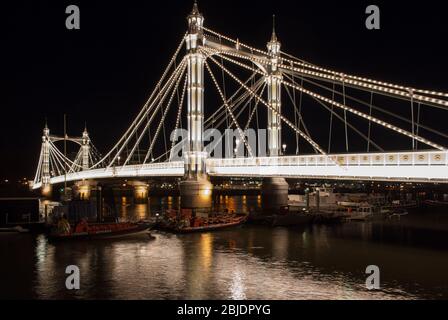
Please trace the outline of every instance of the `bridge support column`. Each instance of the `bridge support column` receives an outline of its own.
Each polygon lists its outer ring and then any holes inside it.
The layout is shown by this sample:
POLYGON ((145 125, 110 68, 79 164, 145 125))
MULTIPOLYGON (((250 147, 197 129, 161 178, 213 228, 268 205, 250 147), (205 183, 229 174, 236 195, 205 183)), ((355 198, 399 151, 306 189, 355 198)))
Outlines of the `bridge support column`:
POLYGON ((284 178, 264 178, 261 189, 262 199, 262 206, 264 210, 277 210, 284 206, 288 205, 288 192, 289 186, 284 178))
POLYGON ((212 193, 213 187, 208 178, 206 170, 206 163, 207 153, 203 151, 204 147, 203 137, 204 131, 204 66, 205 56, 197 50, 203 43, 204 39, 202 26, 204 19, 198 9, 196 1, 192 11, 188 18, 189 29, 186 41, 188 64, 188 78, 187 83, 188 105, 188 152, 184 155, 185 159, 185 173, 184 181, 180 182, 181 208, 199 209, 199 211, 204 211, 212 207, 212 193))
POLYGON ((49 184, 42 184, 41 191, 42 196, 46 198, 50 198, 52 195, 52 189, 53 191, 52 185, 48 183, 49 184))
POLYGON ((200 180, 201 179, 194 180, 185 180, 180 183, 181 206, 182 208, 201 209, 208 209, 212 207, 212 198, 213 186, 210 181, 206 179, 200 180))
POLYGON ((84 181, 79 181, 75 183, 74 188, 74 197, 79 199, 82 200, 90 200, 91 194, 92 194, 92 190, 97 186, 97 182, 92 180, 82 180, 84 181))
POLYGON ((128 183, 133 186, 133 189, 134 203, 139 204, 143 204, 148 203, 149 187, 147 183, 140 181, 133 181, 128 183))

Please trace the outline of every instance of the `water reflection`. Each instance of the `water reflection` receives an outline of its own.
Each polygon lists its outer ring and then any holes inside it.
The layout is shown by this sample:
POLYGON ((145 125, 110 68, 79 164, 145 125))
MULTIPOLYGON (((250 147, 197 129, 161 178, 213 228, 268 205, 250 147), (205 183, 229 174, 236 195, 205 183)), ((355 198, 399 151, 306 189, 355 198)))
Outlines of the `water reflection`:
MULTIPOLYGON (((246 226, 213 233, 178 235, 156 233, 157 240, 149 242, 145 235, 123 240, 50 244, 43 235, 36 238, 28 235, 3 238, 0 247, 1 268, 9 275, 5 285, 0 288, 0 297, 55 299, 81 298, 86 299, 327 299, 377 299, 448 298, 448 286, 445 273, 448 265, 447 245, 448 225, 446 217, 426 215, 423 224, 421 215, 410 215, 399 222, 349 223, 336 226, 315 225, 307 227, 287 228, 271 228, 256 226, 246 226), (78 292, 65 290, 65 267, 71 264, 79 265, 81 272, 81 288, 78 292), (365 267, 371 264, 377 264, 381 270, 381 291, 369 291, 365 289, 365 267)), ((164 208, 177 205, 179 199, 175 198, 151 198, 148 205, 132 205, 129 200, 119 201, 120 217, 143 219, 164 208)), ((258 197, 219 197, 218 204, 239 210, 257 205, 258 197)))

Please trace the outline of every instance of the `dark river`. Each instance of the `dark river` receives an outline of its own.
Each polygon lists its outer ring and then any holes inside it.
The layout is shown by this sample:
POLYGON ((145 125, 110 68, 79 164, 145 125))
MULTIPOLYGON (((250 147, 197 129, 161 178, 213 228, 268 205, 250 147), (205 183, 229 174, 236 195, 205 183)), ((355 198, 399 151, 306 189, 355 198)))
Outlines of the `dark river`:
MULTIPOLYGON (((314 225, 294 228, 251 226, 244 226, 212 233, 177 235, 155 232, 156 240, 150 242, 145 235, 122 240, 110 240, 49 244, 44 236, 20 235, 0 235, 0 298, 81 299, 448 299, 448 213, 419 212, 411 214, 398 221, 353 222, 336 225, 314 225), (81 271, 80 290, 69 291, 65 287, 65 268, 69 265, 77 265, 81 271), (380 269, 380 290, 368 291, 365 285, 365 270, 368 265, 377 265, 380 269)), ((177 198, 151 198, 151 205, 128 205, 125 199, 118 199, 121 217, 144 218, 177 203, 177 198)), ((220 197, 221 204, 231 208, 246 208, 258 206, 259 200, 256 196, 220 197)))

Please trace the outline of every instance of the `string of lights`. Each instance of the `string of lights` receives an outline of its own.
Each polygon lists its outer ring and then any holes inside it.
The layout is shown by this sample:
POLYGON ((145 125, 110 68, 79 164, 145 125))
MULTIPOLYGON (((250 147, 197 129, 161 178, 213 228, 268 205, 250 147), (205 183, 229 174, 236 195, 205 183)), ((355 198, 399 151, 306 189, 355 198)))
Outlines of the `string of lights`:
MULTIPOLYGON (((147 100, 136 117, 134 121, 135 123, 139 119, 143 117, 147 112, 148 107, 153 99, 155 94, 159 91, 160 87, 166 76, 176 60, 179 53, 183 46, 184 45, 187 33, 185 33, 175 51, 172 57, 171 57, 167 66, 163 72, 161 77, 158 81, 155 87, 147 100)), ((103 158, 98 161, 93 168, 95 168, 107 160, 126 138, 133 129, 132 124, 126 131, 123 135, 118 141, 103 158)))
MULTIPOLYGON (((184 58, 159 92, 145 113, 145 116, 150 112, 155 105, 157 101, 165 98, 169 90, 174 83, 180 71, 185 65, 186 59, 184 58)), ((137 129, 138 129, 145 119, 145 117, 142 117, 137 121, 135 119, 131 126, 131 132, 127 138, 118 150, 112 160, 109 164, 108 167, 112 166, 118 158, 123 150, 125 148, 137 129)), ((145 128, 143 131, 145 133, 151 121, 148 121, 145 128)), ((138 144, 143 137, 143 133, 139 137, 138 144)), ((156 109, 160 107, 161 103, 157 103, 156 109)), ((151 116, 151 120, 154 116, 155 112, 151 116)))
MULTIPOLYGON (((349 83, 390 93, 401 95, 409 98, 416 93, 444 97, 448 98, 448 93, 439 92, 437 91, 420 89, 398 85, 387 82, 375 80, 364 77, 355 76, 338 72, 314 65, 297 58, 293 59, 282 57, 280 60, 301 66, 302 69, 291 67, 284 64, 279 65, 279 67, 288 69, 289 68, 296 69, 295 71, 302 70, 299 72, 313 74, 326 79, 339 81, 343 78, 347 79, 349 83), (321 72, 313 72, 304 70, 303 68, 315 70, 321 72), (406 94, 406 92, 413 92, 413 94, 406 94)), ((254 52, 260 53, 266 57, 271 56, 268 52, 255 48, 230 38, 210 29, 204 27, 204 30, 210 33, 237 45, 237 49, 242 47, 254 52)), ((417 95, 414 98, 433 103, 440 104, 444 106, 448 106, 448 101, 417 95)), ((265 63, 268 61, 263 59, 258 59, 258 62, 265 63)))
POLYGON ((296 132, 301 135, 304 139, 320 152, 321 154, 326 155, 325 151, 312 139, 299 129, 285 117, 279 113, 271 106, 240 80, 231 72, 212 57, 210 57, 211 62, 212 61, 221 68, 233 79, 247 90, 253 94, 255 98, 259 101, 269 109, 279 116, 282 121, 283 121, 296 132))
POLYGON ((184 100, 187 86, 187 76, 186 74, 181 96, 179 103, 178 108, 176 119, 174 132, 171 146, 170 151, 171 153, 174 148, 177 136, 177 131, 180 123, 181 115, 182 113, 184 100))
MULTIPOLYGON (((417 135, 412 133, 379 119, 337 102, 306 89, 297 85, 292 84, 281 79, 282 84, 286 85, 296 90, 298 90, 310 96, 331 104, 332 105, 341 109, 352 113, 356 115, 399 133, 409 137, 423 143, 428 145, 436 149, 445 150, 443 146, 437 144, 417 135)), ((227 57, 221 54, 216 55, 221 56, 225 59, 251 71, 266 75, 261 71, 253 68, 240 62, 233 59, 227 57)), ((235 55, 234 53, 230 53, 231 55, 235 55)), ((242 59, 246 57, 241 56, 242 59)))
MULTIPOLYGON (((167 114, 169 110, 173 100, 175 96, 183 74, 184 73, 186 68, 186 64, 184 64, 182 71, 179 76, 173 89, 171 95, 165 108, 165 110, 162 116, 151 144, 147 152, 143 161, 143 164, 145 164, 153 150, 155 143, 157 140, 161 128, 164 123, 167 114)), ((187 81, 187 77, 185 77, 185 86, 187 81)))
POLYGON ((232 119, 232 121, 237 128, 239 134, 241 139, 245 145, 247 149, 250 156, 250 157, 254 157, 252 150, 250 146, 246 141, 244 133, 236 120, 234 115, 225 98, 223 93, 216 80, 214 75, 207 62, 205 62, 206 69, 207 69, 217 89, 222 100, 228 111, 230 116, 232 119))

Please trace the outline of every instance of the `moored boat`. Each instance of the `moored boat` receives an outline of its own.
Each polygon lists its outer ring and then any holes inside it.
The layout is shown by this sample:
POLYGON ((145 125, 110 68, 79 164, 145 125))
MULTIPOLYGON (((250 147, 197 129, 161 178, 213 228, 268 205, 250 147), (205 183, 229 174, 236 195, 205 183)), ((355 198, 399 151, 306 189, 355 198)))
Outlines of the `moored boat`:
POLYGON ((16 226, 14 227, 0 228, 0 233, 28 233, 29 231, 29 230, 24 228, 20 226, 16 226))
POLYGON ((444 201, 436 200, 426 200, 423 202, 425 206, 432 208, 448 208, 448 201, 442 200, 444 201))
POLYGON ((84 221, 82 221, 73 228, 65 224, 61 224, 54 230, 47 235, 47 236, 50 241, 70 240, 83 240, 104 239, 119 238, 146 233, 149 237, 153 239, 148 231, 150 227, 149 224, 124 222, 118 223, 101 223, 89 224, 84 221))
POLYGON ((405 216, 409 214, 407 210, 403 209, 398 209, 394 211, 388 216, 388 219, 393 220, 391 219, 400 220, 402 216, 405 216))
POLYGON ((246 222, 248 217, 246 214, 229 214, 225 213, 221 214, 216 214, 210 217, 201 217, 186 215, 183 213, 179 215, 177 211, 173 210, 169 210, 166 215, 162 218, 156 226, 157 229, 175 233, 189 233, 213 231, 237 226, 246 222))
POLYGON ((176 228, 174 231, 178 233, 186 233, 201 232, 212 231, 237 226, 242 224, 247 220, 247 216, 239 216, 231 218, 229 221, 225 221, 220 223, 213 223, 196 226, 188 227, 184 227, 176 228))

